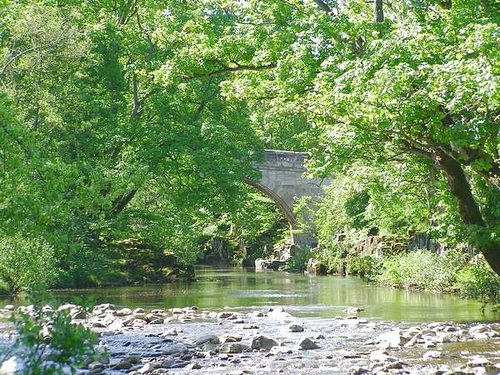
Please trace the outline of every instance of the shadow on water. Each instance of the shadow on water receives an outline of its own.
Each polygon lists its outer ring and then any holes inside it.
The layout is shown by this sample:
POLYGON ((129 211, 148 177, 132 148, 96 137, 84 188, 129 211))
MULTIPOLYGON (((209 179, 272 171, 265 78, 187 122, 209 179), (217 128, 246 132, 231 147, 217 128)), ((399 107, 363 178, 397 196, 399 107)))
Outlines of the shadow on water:
MULTIPOLYGON (((369 285, 356 278, 329 276, 317 277, 300 274, 292 274, 277 272, 255 272, 251 270, 236 268, 219 269, 200 266, 197 270, 197 282, 188 283, 180 282, 169 284, 148 284, 141 286, 117 287, 53 292, 53 298, 59 303, 89 301, 96 304, 107 302, 122 306, 152 308, 165 308, 191 306, 195 305, 203 309, 218 310, 226 308, 238 310, 261 309, 276 306, 286 306, 289 312, 297 316, 323 317, 328 318, 345 314, 341 311, 347 306, 361 306, 366 309, 360 316, 386 320, 423 322, 428 321, 491 321, 500 319, 500 314, 489 312, 481 314, 479 302, 441 294, 399 290, 369 285)), ((0 300, 0 304, 6 304, 8 300, 0 300)))

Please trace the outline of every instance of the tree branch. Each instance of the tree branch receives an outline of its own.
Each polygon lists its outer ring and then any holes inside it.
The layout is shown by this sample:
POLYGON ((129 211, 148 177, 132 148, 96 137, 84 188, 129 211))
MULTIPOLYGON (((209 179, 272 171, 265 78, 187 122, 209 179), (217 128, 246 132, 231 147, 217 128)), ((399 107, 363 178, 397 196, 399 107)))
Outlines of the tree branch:
POLYGON ((236 72, 241 71, 261 71, 276 68, 277 65, 274 63, 267 64, 269 65, 256 66, 236 64, 236 66, 232 67, 226 66, 218 70, 215 70, 211 72, 203 73, 195 73, 191 75, 183 75, 182 78, 186 79, 207 78, 228 73, 236 72))
POLYGON ((313 0, 315 4, 317 4, 318 7, 325 12, 330 15, 335 15, 334 10, 327 4, 322 0, 313 0))

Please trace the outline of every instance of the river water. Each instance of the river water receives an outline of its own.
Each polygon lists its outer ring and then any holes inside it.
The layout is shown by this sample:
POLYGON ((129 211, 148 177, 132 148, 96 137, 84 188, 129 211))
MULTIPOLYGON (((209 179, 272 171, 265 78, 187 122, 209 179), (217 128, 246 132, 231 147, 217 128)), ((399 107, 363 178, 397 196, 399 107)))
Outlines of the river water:
MULTIPOLYGON (((369 285, 358 279, 351 277, 323 276, 319 277, 302 274, 292 274, 280 272, 256 272, 239 268, 218 269, 206 267, 196 269, 197 281, 192 283, 150 284, 128 287, 99 288, 86 290, 60 291, 52 293, 56 303, 72 302, 88 304, 111 303, 119 306, 168 309, 174 307, 197 306, 203 309, 219 311, 225 309, 241 311, 277 306, 286 306, 287 311, 298 317, 316 317, 329 318, 346 314, 341 311, 348 306, 362 307, 366 309, 359 315, 368 318, 377 318, 388 321, 425 322, 434 321, 500 321, 500 313, 487 312, 482 315, 480 302, 442 294, 401 290, 369 285)), ((0 305, 7 304, 9 300, 0 300, 0 305)))

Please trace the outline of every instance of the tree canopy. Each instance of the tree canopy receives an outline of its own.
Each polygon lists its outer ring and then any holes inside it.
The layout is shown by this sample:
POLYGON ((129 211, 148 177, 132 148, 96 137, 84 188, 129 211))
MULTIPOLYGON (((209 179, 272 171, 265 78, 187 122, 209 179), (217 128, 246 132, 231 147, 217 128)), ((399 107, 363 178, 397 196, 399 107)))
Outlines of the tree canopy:
MULTIPOLYGON (((338 207, 348 207, 357 219, 338 222, 339 231, 344 224, 360 227, 373 224, 395 231, 411 227, 434 231, 440 236, 471 243, 481 250, 493 269, 500 274, 500 189, 498 65, 499 16, 494 3, 488 0, 404 0, 396 5, 386 2, 307 0, 207 0, 198 1, 96 0, 81 2, 66 0, 7 1, 0 2, 0 222, 0 236, 15 238, 20 235, 39 237, 53 245, 61 269, 70 279, 95 270, 95 264, 104 264, 114 246, 132 238, 192 263, 196 260, 195 244, 210 223, 237 223, 244 228, 245 207, 259 211, 241 232, 254 240, 280 219, 243 184, 247 176, 259 177, 254 167, 265 147, 311 152, 309 172, 320 177, 335 176, 337 189, 346 184, 357 197, 328 203, 318 212, 326 217, 338 207)), ((329 237, 332 228, 319 229, 329 237)))

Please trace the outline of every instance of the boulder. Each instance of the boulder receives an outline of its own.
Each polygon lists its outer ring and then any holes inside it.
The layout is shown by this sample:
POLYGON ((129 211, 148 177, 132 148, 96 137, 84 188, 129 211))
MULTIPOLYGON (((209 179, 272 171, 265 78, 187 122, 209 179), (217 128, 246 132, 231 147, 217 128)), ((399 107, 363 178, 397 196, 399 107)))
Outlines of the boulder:
POLYGON ((123 308, 116 311, 116 315, 121 317, 130 315, 132 314, 132 310, 128 308, 123 308))
POLYGON ((299 344, 299 348, 302 350, 311 350, 318 349, 319 347, 318 345, 308 338, 304 338, 299 344))
POLYGON ((220 348, 220 353, 237 353, 248 352, 252 350, 249 346, 239 343, 224 343, 220 348))
POLYGON ((306 270, 307 273, 314 275, 326 275, 327 271, 327 267, 321 261, 311 258, 310 258, 307 263, 306 270))
POLYGON ((290 332, 302 332, 304 331, 304 327, 300 325, 294 324, 289 327, 290 332))
POLYGON ((214 344, 219 344, 220 342, 220 340, 218 336, 214 335, 206 335, 196 340, 194 344, 197 347, 202 346, 202 345, 207 343, 214 344))
POLYGON ((273 339, 265 337, 266 336, 257 336, 259 337, 255 337, 252 341, 251 348, 255 350, 262 350, 269 351, 272 347, 277 346, 278 346, 278 342, 273 339))
POLYGON ((404 337, 403 337, 399 328, 394 330, 386 332, 378 336, 377 341, 377 346, 382 349, 391 348, 398 348, 407 343, 410 340, 404 337))
POLYGON ((188 352, 188 350, 187 346, 181 343, 172 343, 166 347, 161 354, 166 355, 180 355, 184 354, 188 352))

